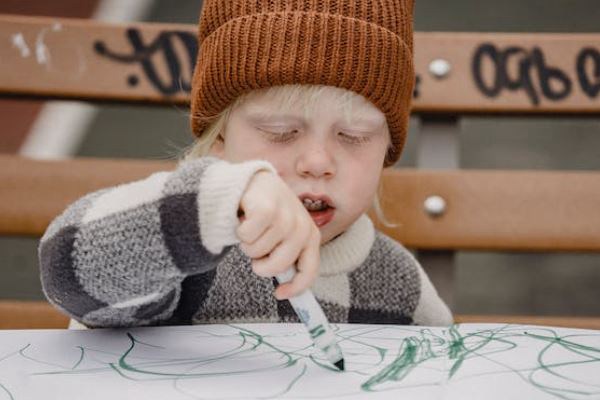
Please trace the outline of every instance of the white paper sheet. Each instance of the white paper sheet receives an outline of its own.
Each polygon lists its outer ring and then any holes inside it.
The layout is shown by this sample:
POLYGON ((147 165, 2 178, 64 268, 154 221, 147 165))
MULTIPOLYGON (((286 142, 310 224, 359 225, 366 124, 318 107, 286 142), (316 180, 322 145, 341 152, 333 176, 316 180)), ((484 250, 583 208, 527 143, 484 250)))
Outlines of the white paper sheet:
POLYGON ((382 325, 334 325, 345 357, 346 372, 338 372, 314 349, 303 326, 294 324, 238 324, 78 331, 0 331, 0 400, 43 399, 259 399, 279 398, 302 399, 357 399, 361 398, 408 399, 600 399, 600 331, 512 325, 466 324, 450 328, 432 328, 382 325))

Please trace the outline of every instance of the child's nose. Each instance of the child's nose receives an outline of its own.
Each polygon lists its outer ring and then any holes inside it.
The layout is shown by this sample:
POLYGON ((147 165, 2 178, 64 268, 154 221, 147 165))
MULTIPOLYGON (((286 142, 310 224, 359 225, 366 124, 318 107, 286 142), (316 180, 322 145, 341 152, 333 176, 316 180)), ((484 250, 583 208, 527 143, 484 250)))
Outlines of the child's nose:
POLYGON ((318 178, 323 177, 331 177, 335 175, 336 171, 335 161, 332 153, 322 145, 316 145, 306 146, 302 151, 297 160, 297 172, 302 176, 310 176, 318 178))

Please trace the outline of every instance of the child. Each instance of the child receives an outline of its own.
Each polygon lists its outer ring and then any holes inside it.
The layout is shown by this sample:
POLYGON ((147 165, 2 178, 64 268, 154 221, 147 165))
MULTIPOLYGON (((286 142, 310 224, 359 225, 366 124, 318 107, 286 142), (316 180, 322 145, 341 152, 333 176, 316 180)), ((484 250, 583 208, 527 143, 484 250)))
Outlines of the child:
POLYGON ((41 277, 45 293, 52 303, 86 326, 98 327, 221 322, 266 322, 298 321, 287 299, 311 287, 331 322, 343 322, 448 325, 452 316, 418 263, 404 247, 376 230, 365 213, 375 198, 382 168, 397 162, 406 136, 414 74, 412 60, 412 22, 413 0, 324 0, 320 1, 264 0, 205 0, 199 26, 200 53, 194 74, 192 97, 192 129, 199 139, 175 171, 155 173, 146 179, 92 193, 73 204, 50 225, 40 244, 41 277), (298 272, 293 281, 275 288, 273 277, 294 265, 298 272))

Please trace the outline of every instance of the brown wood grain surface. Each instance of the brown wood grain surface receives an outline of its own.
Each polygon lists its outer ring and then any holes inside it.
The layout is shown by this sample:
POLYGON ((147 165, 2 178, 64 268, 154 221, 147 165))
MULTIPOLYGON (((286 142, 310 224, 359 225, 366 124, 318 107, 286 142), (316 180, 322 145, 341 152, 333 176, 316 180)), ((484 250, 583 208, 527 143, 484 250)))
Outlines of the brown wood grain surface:
POLYGON ((45 301, 34 301, 0 300, 0 329, 64 329, 68 327, 69 318, 58 310, 45 301))
POLYGON ((171 24, 108 24, 90 20, 31 17, 0 16, 0 41, 8 45, 0 46, 0 55, 4 61, 0 65, 0 93, 65 98, 168 103, 172 102, 183 103, 187 101, 184 78, 189 82, 192 70, 191 53, 185 45, 195 46, 196 41, 191 26, 171 24), (175 52, 170 58, 164 51, 167 46, 175 52), (176 70, 171 71, 169 65, 176 70), (134 50, 138 44, 138 51, 134 50))
POLYGON ((600 214, 597 209, 600 198, 600 172, 469 170, 405 170, 386 170, 381 201, 388 219, 400 225, 392 229, 379 225, 381 229, 409 247, 428 249, 511 250, 522 251, 600 251, 600 214), (440 196, 445 200, 447 211, 438 217, 432 217, 424 211, 424 201, 431 196, 440 196))
POLYGON ((69 204, 84 194, 104 187, 111 186, 139 179, 161 169, 172 169, 174 164, 136 160, 82 159, 67 161, 36 161, 16 156, 0 155, 0 214, 0 234, 21 234, 39 236, 43 233, 52 218, 57 215, 69 204))
MULTIPOLYGON (((400 226, 391 229, 377 224, 382 230, 408 247, 424 249, 474 249, 548 251, 600 251, 600 214, 597 210, 600 193, 600 172, 500 171, 433 171, 405 169, 407 170, 385 170, 381 200, 387 218, 400 226), (433 218, 426 213, 423 206, 425 200, 431 195, 439 195, 447 201, 447 213, 433 218)), ((125 160, 81 159, 66 161, 35 161, 12 156, 0 156, 0 234, 40 236, 51 220, 71 202, 91 191, 141 178, 159 170, 169 170, 175 167, 174 163, 125 160)))
MULTIPOLYGON (((116 101, 133 101, 167 103, 188 103, 192 69, 197 52, 195 25, 137 23, 133 24, 109 24, 86 20, 0 16, 0 58, 0 93, 6 94, 116 101)), ((600 107, 600 34, 495 33, 415 32, 415 56, 416 78, 413 112, 480 113, 599 113, 600 107), (433 61, 448 63, 449 71, 444 77, 433 74, 430 67, 433 61)))

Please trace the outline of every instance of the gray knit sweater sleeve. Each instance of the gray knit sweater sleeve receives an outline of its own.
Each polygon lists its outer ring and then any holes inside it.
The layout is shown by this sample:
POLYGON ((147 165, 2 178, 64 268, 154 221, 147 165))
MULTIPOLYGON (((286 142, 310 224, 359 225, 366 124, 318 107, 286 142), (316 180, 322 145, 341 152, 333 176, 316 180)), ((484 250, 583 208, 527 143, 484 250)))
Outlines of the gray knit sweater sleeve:
POLYGON ((232 165, 210 156, 181 163, 174 171, 156 173, 142 180, 91 193, 71 205, 50 224, 40 243, 39 252, 42 286, 49 301, 75 319, 89 326, 100 327, 134 326, 172 322, 182 294, 182 283, 187 276, 209 275, 230 246, 235 243, 236 212, 242 193, 253 174, 260 169, 273 169, 267 162, 258 161, 232 165))

